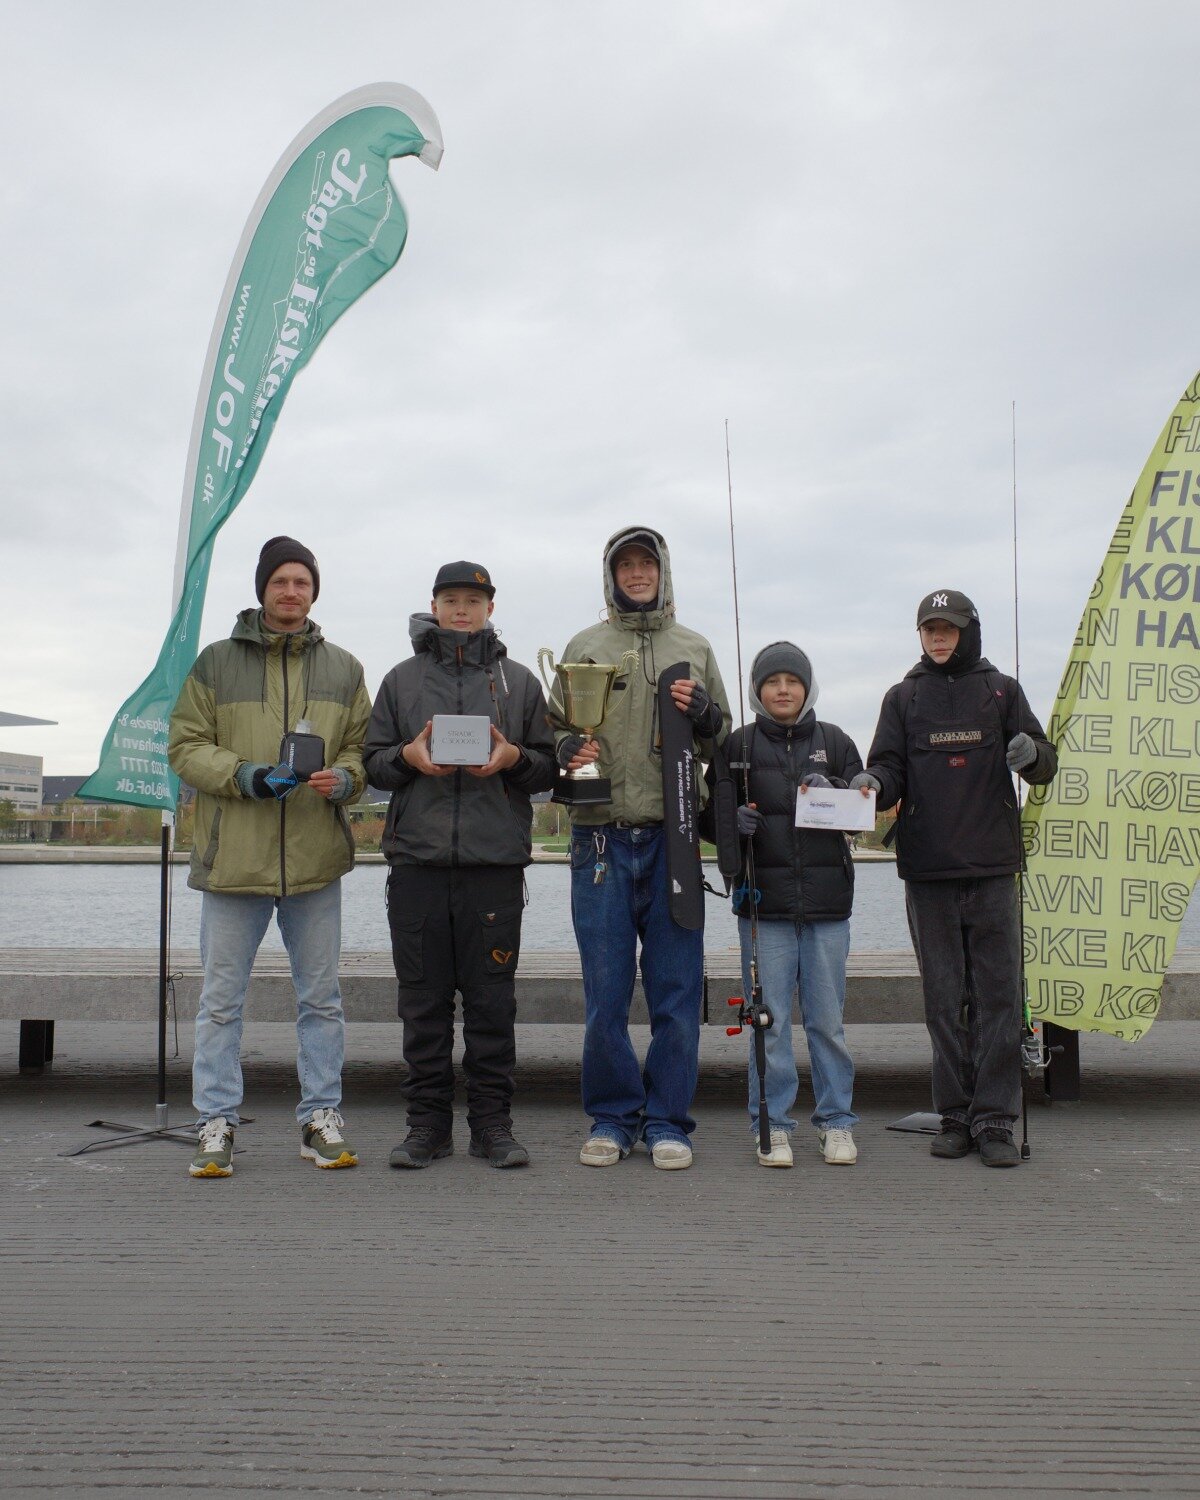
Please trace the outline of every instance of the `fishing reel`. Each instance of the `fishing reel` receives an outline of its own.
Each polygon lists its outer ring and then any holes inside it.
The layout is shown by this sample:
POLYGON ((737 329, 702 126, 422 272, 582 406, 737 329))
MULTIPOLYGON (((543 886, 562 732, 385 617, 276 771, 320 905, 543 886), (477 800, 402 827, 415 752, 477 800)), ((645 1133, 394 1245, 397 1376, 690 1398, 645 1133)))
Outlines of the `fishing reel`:
POLYGON ((1041 1076, 1050 1064, 1054 1056, 1064 1051, 1062 1046, 1047 1047, 1044 1043, 1041 1035, 1026 1006, 1020 1045, 1021 1065, 1026 1076, 1033 1078, 1041 1076))
POLYGON ((739 996, 731 996, 727 1001, 728 1006, 738 1006, 737 1024, 726 1028, 727 1035, 732 1036, 740 1035, 746 1026, 764 1031, 770 1029, 773 1024, 773 1016, 768 1006, 760 1000, 752 999, 748 1001, 739 996))

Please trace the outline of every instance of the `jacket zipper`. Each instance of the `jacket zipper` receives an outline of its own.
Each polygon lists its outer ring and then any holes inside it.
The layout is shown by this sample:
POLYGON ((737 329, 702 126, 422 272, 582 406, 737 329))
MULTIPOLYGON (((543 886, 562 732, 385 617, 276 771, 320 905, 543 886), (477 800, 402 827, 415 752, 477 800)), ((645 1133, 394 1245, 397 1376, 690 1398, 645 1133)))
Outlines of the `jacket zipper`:
MULTIPOLYGON (((802 865, 800 848, 801 830, 794 824, 794 808, 792 812, 793 824, 794 867, 793 874, 797 921, 803 922, 802 865)), ((789 766, 788 773, 788 781, 796 796, 799 797, 799 783, 794 770, 793 751, 793 726, 788 727, 786 745, 789 766)))
MULTIPOLYGON (((287 735, 289 711, 288 688, 288 656, 289 638, 283 636, 281 660, 282 665, 283 703, 283 735, 287 735)), ((286 897, 287 892, 285 856, 286 824, 286 799, 280 801, 280 875, 281 897, 286 897)))
MULTIPOLYGON (((459 822, 462 793, 462 779, 463 772, 460 766, 454 773, 455 779, 452 820, 451 865, 456 867, 459 862, 458 854, 459 838, 459 822)), ((457 672, 457 710, 460 715, 464 712, 463 687, 463 647, 455 646, 455 653, 457 672)))

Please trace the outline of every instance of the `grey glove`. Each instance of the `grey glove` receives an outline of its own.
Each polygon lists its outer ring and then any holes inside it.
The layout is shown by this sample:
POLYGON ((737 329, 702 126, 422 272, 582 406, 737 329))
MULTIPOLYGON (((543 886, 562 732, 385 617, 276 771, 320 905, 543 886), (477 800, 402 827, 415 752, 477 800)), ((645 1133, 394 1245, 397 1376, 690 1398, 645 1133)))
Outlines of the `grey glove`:
POLYGON ((863 771, 853 777, 849 783, 849 790, 860 790, 866 787, 878 794, 881 790, 881 782, 872 774, 868 771, 863 771))
POLYGON ((802 784, 811 787, 819 788, 826 787, 831 787, 832 783, 826 776, 816 773, 805 778, 802 784))
POLYGON ((329 799, 330 803, 337 804, 343 802, 350 798, 353 792, 353 780, 349 772, 344 767, 333 767, 337 782, 329 799))
POLYGON ((567 734, 558 744, 555 751, 555 757, 560 767, 565 770, 569 767, 570 762, 588 741, 584 736, 577 734, 567 734))
POLYGON ((246 763, 240 764, 235 773, 235 781, 244 798, 255 800, 263 800, 273 797, 272 789, 266 784, 266 777, 271 767, 264 764, 246 763))
POLYGON ((738 833, 745 838, 752 838, 761 827, 764 821, 764 815, 756 808, 746 803, 738 807, 736 817, 738 833))
POLYGON ((1026 732, 1019 732, 1009 742, 1006 753, 1006 763, 1011 771, 1019 772, 1033 765, 1037 758, 1037 751, 1034 741, 1026 732))

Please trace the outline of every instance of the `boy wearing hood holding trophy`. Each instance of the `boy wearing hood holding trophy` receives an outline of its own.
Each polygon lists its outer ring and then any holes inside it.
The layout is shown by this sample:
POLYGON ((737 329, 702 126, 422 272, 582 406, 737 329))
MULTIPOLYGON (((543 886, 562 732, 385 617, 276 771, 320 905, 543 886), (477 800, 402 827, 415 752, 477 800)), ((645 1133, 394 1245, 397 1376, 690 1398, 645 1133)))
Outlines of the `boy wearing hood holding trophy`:
POLYGON ((571 806, 572 918, 582 963, 586 1013, 581 1095, 593 1127, 580 1152, 581 1164, 605 1168, 622 1160, 640 1138, 649 1147, 655 1167, 669 1170, 690 1167, 693 1120, 688 1112, 696 1085, 703 974, 703 931, 683 928, 672 917, 667 869, 658 680, 665 669, 686 662, 689 674, 670 685, 674 706, 689 719, 697 758, 729 732, 725 691, 708 641, 676 622, 668 548, 661 534, 646 527, 626 527, 609 539, 602 558, 606 617, 569 641, 550 697, 551 720, 558 732, 557 761, 566 773, 555 796, 571 806), (640 968, 653 1033, 644 1065, 639 1064, 627 1030, 640 944, 640 968), (571 668, 588 664, 610 664, 612 677, 601 713, 584 698, 572 705, 571 668), (585 786, 591 767, 598 767, 600 782, 585 786))

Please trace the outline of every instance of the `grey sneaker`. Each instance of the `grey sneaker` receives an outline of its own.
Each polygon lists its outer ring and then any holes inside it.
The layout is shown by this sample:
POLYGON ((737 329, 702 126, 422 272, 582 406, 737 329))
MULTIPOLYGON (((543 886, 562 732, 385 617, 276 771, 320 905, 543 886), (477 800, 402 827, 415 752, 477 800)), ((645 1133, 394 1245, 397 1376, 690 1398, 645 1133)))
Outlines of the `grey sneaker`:
POLYGON ((831 1128, 818 1131, 818 1142, 826 1164, 838 1164, 851 1165, 856 1162, 858 1153, 851 1130, 847 1128, 831 1128))
POLYGON ((232 1158, 234 1134, 234 1128, 224 1116, 219 1116, 203 1123, 199 1128, 198 1152, 189 1165, 189 1175, 194 1178, 213 1177, 230 1177, 233 1172, 232 1158))
POLYGON ((311 1161, 320 1168, 330 1169, 356 1166, 359 1162, 357 1154, 341 1132, 344 1122, 339 1112, 331 1108, 318 1109, 302 1127, 301 1158, 311 1161))
POLYGON ((770 1151, 764 1154, 759 1147, 757 1134, 755 1138, 757 1162, 762 1166, 776 1168, 789 1168, 793 1166, 793 1152, 790 1139, 791 1132, 783 1128, 770 1128, 770 1151))
POLYGON ((693 1153, 689 1144, 673 1139, 657 1141, 650 1150, 654 1167, 665 1170, 679 1170, 688 1168, 692 1165, 693 1153))
POLYGON ((606 1167, 617 1163, 629 1153, 613 1138, 603 1135, 593 1135, 585 1142, 580 1152, 579 1159, 581 1164, 594 1167, 606 1167))

